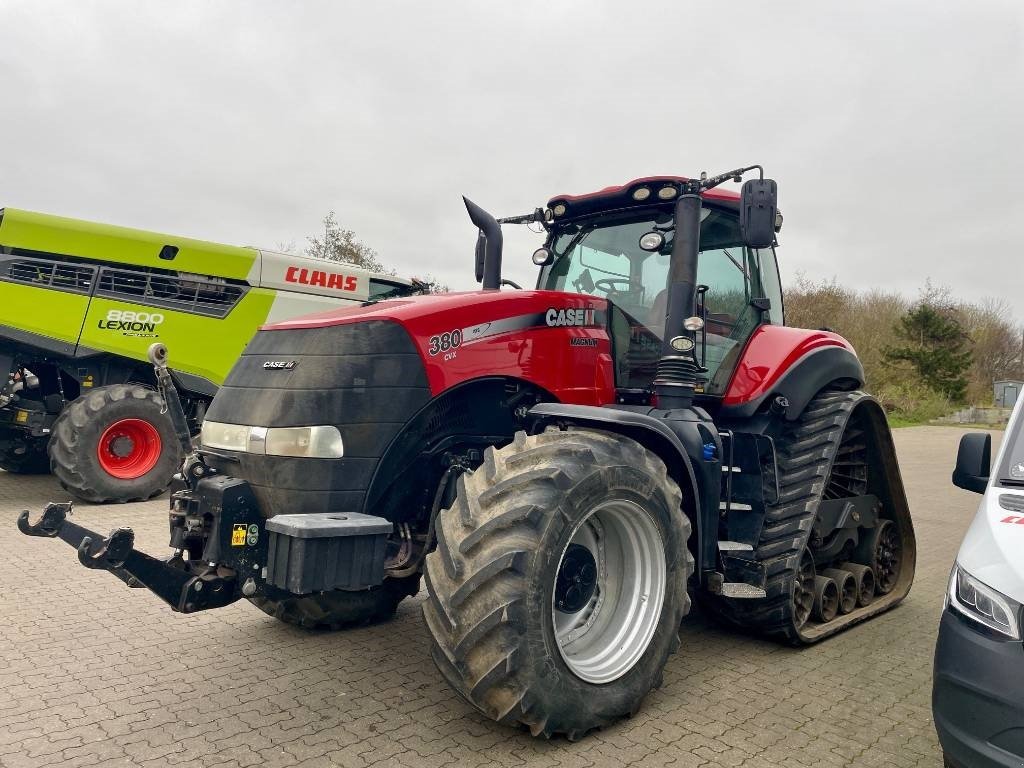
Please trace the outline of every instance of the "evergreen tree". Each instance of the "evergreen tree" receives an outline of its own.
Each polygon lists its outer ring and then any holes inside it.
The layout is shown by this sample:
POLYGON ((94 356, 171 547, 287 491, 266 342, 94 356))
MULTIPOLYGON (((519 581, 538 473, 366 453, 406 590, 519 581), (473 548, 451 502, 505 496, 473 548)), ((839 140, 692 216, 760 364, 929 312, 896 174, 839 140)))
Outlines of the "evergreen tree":
POLYGON ((946 294, 932 290, 930 285, 921 300, 907 311, 896 325, 895 333, 904 344, 884 349, 885 358, 891 362, 907 362, 913 367, 924 384, 955 402, 964 402, 968 380, 967 376, 972 360, 971 350, 965 348, 969 339, 960 322, 956 308, 944 299, 946 294))

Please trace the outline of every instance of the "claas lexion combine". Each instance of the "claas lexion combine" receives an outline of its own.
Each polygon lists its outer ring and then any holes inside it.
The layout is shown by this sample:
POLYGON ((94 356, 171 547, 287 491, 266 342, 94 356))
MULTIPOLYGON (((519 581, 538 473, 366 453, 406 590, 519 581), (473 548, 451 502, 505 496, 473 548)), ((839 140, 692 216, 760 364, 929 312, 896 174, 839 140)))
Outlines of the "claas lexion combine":
POLYGON ((191 448, 161 347, 151 357, 187 457, 170 496, 171 557, 161 560, 135 550, 130 528, 99 536, 69 520, 70 504, 50 504, 36 521, 24 512, 18 524, 26 534, 61 538, 75 547, 84 566, 108 570, 131 586, 148 588, 182 613, 220 607, 244 598, 282 621, 310 628, 341 628, 389 618, 426 575, 425 622, 440 673, 464 699, 497 722, 526 725, 535 735, 576 737, 634 711, 661 679, 692 598, 732 626, 807 645, 891 608, 908 595, 915 566, 915 539, 890 433, 880 404, 862 391, 863 369, 851 345, 833 332, 785 327, 775 250, 780 223, 775 184, 755 165, 711 178, 654 177, 580 196, 558 196, 532 214, 498 220, 466 200, 478 237, 475 266, 482 291, 403 298, 270 324, 256 334, 208 409, 199 448, 191 448), (547 238, 532 258, 540 268, 537 290, 501 290, 502 224, 539 224, 547 238), (719 188, 748 174, 739 194, 719 188))

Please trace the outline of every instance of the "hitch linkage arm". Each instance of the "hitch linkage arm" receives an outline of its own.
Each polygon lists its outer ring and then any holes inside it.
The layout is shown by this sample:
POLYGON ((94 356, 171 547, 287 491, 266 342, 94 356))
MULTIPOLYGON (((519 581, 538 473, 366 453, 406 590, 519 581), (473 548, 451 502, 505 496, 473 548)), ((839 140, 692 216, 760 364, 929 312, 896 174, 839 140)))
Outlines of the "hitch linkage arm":
POLYGON ((18 529, 25 535, 61 539, 77 550, 79 561, 87 568, 108 571, 131 587, 145 587, 165 601, 175 611, 186 613, 223 606, 234 602, 241 596, 234 571, 175 558, 161 560, 134 549, 134 532, 129 528, 116 528, 106 537, 66 519, 72 510, 72 502, 47 504, 38 520, 31 523, 29 510, 22 511, 17 520, 18 529))

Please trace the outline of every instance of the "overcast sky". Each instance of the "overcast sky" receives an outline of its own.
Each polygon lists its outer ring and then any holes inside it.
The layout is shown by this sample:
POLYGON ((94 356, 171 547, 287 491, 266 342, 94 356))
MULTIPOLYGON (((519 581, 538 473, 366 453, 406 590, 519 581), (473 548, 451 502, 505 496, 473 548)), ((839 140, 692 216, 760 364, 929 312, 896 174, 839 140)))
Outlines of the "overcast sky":
MULTIPOLYGON (((927 276, 967 299, 1003 296, 1024 320, 1024 3, 1019 0, 828 2, 424 2, 117 2, 2 0, 0 4, 0 185, 0 204, 237 244, 303 246, 329 209, 403 274, 432 274, 456 288, 471 288, 474 234, 459 197, 465 194, 497 215, 524 213, 558 193, 580 193, 650 174, 693 174, 760 162, 778 182, 785 223, 779 252, 784 280, 834 278, 853 287, 893 287, 914 296, 927 276)), ((506 233, 505 275, 526 283, 535 280, 529 259, 538 237, 522 231, 506 233)))

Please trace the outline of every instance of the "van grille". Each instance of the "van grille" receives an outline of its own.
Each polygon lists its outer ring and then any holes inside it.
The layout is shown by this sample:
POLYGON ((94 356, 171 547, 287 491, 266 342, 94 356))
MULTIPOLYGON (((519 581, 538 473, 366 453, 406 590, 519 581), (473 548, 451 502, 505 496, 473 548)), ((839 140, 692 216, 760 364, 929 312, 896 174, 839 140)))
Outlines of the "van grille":
POLYGON ((1001 494, 999 497, 999 502, 1000 506, 1007 510, 1017 512, 1024 512, 1024 496, 1009 494, 1001 494))

